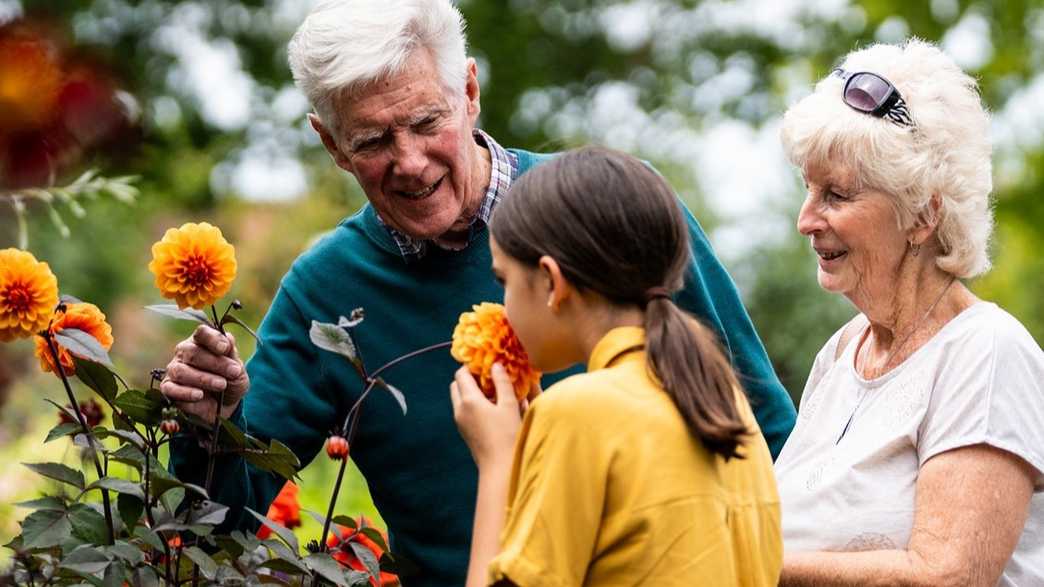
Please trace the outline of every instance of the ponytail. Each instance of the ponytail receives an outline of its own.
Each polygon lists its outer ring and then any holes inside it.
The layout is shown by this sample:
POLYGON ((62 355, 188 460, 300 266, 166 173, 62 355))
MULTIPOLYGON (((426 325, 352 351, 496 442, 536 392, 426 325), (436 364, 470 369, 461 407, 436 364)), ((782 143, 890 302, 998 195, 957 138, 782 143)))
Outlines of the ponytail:
POLYGON ((711 332, 676 306, 668 296, 649 295, 645 308, 646 349, 648 364, 682 415, 692 434, 700 440, 708 450, 726 458, 744 458, 738 449, 743 443, 743 437, 751 433, 742 419, 736 404, 736 394, 739 386, 731 365, 711 332))
POLYGON ((503 251, 524 265, 535 267, 544 254, 556 259, 565 278, 578 289, 594 291, 615 303, 644 307, 648 365, 674 402, 692 434, 712 452, 728 458, 742 457, 738 450, 748 430, 737 409, 736 394, 740 388, 729 361, 719 347, 713 334, 673 304, 669 293, 681 287, 691 258, 688 227, 682 208, 672 189, 654 170, 633 157, 603 148, 588 147, 565 153, 517 178, 493 215, 489 229, 503 251))

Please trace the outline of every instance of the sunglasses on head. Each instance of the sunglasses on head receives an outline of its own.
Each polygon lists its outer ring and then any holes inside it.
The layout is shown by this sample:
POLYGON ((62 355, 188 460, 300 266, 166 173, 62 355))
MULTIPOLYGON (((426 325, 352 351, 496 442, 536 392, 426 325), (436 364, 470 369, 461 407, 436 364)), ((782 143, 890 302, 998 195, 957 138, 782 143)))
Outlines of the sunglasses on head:
POLYGON ((849 72, 839 68, 833 70, 832 74, 841 78, 844 83, 842 98, 844 103, 855 110, 881 118, 886 118, 900 126, 913 127, 915 126, 905 102, 896 88, 886 79, 876 74, 869 72, 849 72))

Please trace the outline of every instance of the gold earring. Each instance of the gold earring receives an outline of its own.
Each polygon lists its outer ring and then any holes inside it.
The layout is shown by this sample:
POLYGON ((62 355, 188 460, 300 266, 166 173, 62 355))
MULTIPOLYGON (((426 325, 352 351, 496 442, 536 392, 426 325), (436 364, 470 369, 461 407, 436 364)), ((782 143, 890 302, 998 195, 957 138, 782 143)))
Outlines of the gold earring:
POLYGON ((912 256, 917 257, 919 254, 921 248, 921 244, 916 244, 911 242, 910 244, 911 252, 912 256))

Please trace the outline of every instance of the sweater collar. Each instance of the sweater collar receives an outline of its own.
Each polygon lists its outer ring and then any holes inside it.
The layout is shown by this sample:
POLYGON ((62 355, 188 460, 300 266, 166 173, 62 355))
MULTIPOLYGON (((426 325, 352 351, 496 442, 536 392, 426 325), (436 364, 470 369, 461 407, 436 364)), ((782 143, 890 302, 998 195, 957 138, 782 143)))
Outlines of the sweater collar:
POLYGON ((605 368, 609 366, 622 356, 635 351, 644 350, 645 340, 645 332, 644 328, 633 326, 625 326, 611 329, 599 340, 592 352, 588 364, 588 372, 605 368))

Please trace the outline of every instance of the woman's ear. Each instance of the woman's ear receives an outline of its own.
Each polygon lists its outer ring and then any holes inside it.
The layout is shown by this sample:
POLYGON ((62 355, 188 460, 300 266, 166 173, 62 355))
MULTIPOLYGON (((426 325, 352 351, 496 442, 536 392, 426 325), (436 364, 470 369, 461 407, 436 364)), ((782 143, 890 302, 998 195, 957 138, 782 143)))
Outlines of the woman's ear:
POLYGON ((940 213, 942 204, 940 195, 937 193, 932 195, 925 209, 918 213, 915 219, 913 227, 910 230, 910 240, 911 244, 921 245, 930 239, 937 229, 940 218, 940 213))
POLYGON ((549 256, 545 255, 538 260, 538 266, 543 284, 547 289, 547 305, 553 312, 557 312, 562 303, 571 295, 573 288, 563 275, 560 267, 556 260, 549 256))

